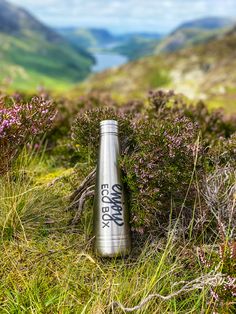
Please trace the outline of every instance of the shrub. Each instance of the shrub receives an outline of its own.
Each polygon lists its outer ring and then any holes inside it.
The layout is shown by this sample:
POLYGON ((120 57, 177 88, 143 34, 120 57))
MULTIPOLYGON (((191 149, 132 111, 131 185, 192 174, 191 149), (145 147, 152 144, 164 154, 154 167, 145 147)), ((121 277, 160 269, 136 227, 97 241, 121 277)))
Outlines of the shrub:
POLYGON ((121 113, 119 110, 107 107, 108 108, 98 108, 85 111, 81 114, 78 115, 72 127, 72 137, 74 142, 82 157, 85 156, 91 158, 91 162, 95 165, 99 144, 99 125, 100 121, 108 119, 114 119, 118 121, 119 125, 121 148, 122 154, 128 146, 132 145, 133 135, 133 127, 132 116, 121 113))
POLYGON ((223 137, 218 138, 214 146, 213 144, 209 150, 209 158, 211 161, 211 163, 216 164, 222 167, 226 165, 230 166, 234 168, 236 167, 236 132, 226 139, 223 137))
POLYGON ((196 104, 187 104, 185 100, 182 95, 175 94, 173 91, 165 92, 161 90, 154 92, 150 92, 149 96, 150 110, 152 112, 160 114, 165 114, 165 109, 163 112, 163 108, 169 107, 169 116, 171 111, 174 113, 181 113, 188 118, 193 122, 198 124, 202 135, 205 145, 211 145, 216 142, 220 138, 229 138, 236 130, 236 124, 235 117, 226 117, 223 111, 219 109, 210 111, 206 105, 206 104, 200 101, 196 104))
POLYGON ((125 178, 128 186, 131 192, 131 196, 130 200, 132 209, 134 225, 150 230, 157 227, 158 224, 163 225, 168 223, 171 210, 173 214, 172 218, 176 218, 182 209, 182 216, 186 220, 185 224, 191 219, 197 191, 194 187, 193 175, 196 167, 201 163, 197 162, 195 166, 196 155, 200 149, 197 142, 198 136, 198 127, 187 118, 178 115, 174 118, 167 115, 165 119, 160 120, 155 118, 143 119, 139 120, 135 125, 135 140, 136 146, 133 152, 129 155, 124 156, 122 164, 124 170, 126 174, 125 178))
POLYGON ((27 103, 17 102, 15 101, 12 103, 7 99, 2 98, 0 104, 0 173, 6 173, 12 162, 18 155, 24 145, 26 144, 38 135, 43 133, 50 128, 55 117, 56 112, 54 107, 50 101, 45 101, 40 98, 36 97, 27 103))
MULTIPOLYGON (((152 109, 151 101, 149 108, 144 114, 140 114, 140 110, 135 114, 127 114, 123 112, 128 112, 127 107, 123 107, 118 110, 108 108, 89 110, 78 115, 73 127, 73 137, 75 144, 81 153, 85 155, 89 152, 93 164, 95 165, 99 141, 99 121, 106 119, 116 119, 119 124, 122 152, 121 165, 124 172, 124 181, 129 191, 129 201, 131 209, 131 216, 133 228, 141 232, 145 229, 151 230, 156 229, 159 224, 168 223, 169 219, 169 214, 172 206, 174 216, 176 217, 182 208, 185 213, 185 219, 189 221, 192 215, 195 198, 194 193, 197 193, 193 183, 192 177, 194 172, 194 168, 200 165, 195 164, 199 127, 194 123, 180 111, 174 111, 164 104, 162 110, 157 114, 152 109)), ((128 106, 132 108, 136 106, 139 108, 141 104, 134 104, 128 103, 128 106)))
MULTIPOLYGON (((120 136, 122 151, 121 166, 124 173, 124 181, 127 187, 133 229, 140 232, 155 230, 162 231, 168 226, 170 217, 175 220, 180 215, 180 223, 183 233, 187 234, 189 223, 193 223, 192 218, 197 219, 198 208, 205 211, 207 206, 201 195, 204 182, 205 174, 213 170, 218 158, 222 164, 232 163, 235 158, 234 121, 225 119, 221 112, 215 111, 210 112, 201 101, 197 106, 187 105, 184 98, 171 92, 158 91, 149 93, 148 104, 135 101, 130 102, 115 110, 112 105, 108 108, 99 108, 98 101, 95 109, 81 110, 73 126, 73 140, 81 156, 89 156, 91 163, 95 165, 99 142, 99 121, 106 119, 115 119, 119 121, 120 136)), ((197 227, 197 221, 193 225, 197 227)))

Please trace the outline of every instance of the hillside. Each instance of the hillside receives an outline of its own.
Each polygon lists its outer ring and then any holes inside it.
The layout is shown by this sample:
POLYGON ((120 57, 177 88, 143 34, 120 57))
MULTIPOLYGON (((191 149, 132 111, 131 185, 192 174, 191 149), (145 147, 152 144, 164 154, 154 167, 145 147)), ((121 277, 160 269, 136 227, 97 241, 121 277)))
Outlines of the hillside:
POLYGON ((0 0, 0 78, 4 83, 10 84, 11 88, 28 89, 34 89, 39 85, 44 85, 48 88, 60 89, 70 85, 73 83, 85 78, 90 73, 90 68, 94 61, 92 56, 84 50, 73 46, 54 31, 41 23, 25 10, 21 8, 11 4, 4 0, 0 0))
POLYGON ((104 93, 112 92, 115 97, 120 98, 142 97, 151 89, 163 87, 175 90, 186 95, 191 99, 208 99, 208 103, 213 106, 223 106, 229 111, 235 110, 236 90, 235 88, 236 84, 236 34, 235 29, 228 32, 225 36, 207 43, 181 50, 175 53, 157 56, 148 57, 135 61, 116 69, 109 70, 93 76, 88 80, 76 88, 76 92, 85 92, 96 91, 104 93))
POLYGON ((107 45, 116 41, 116 38, 108 31, 104 29, 87 28, 89 29, 83 28, 70 27, 68 28, 61 28, 57 29, 58 32, 69 41, 76 46, 80 48, 89 49, 97 49, 102 48, 107 45))
POLYGON ((202 43, 206 43, 207 42, 218 38, 228 31, 232 26, 235 21, 228 18, 212 17, 205 17, 207 18, 198 19, 184 23, 178 27, 165 38, 161 41, 159 45, 156 46, 154 53, 158 54, 165 52, 173 52, 178 50, 184 48, 202 43))
POLYGON ((207 17, 202 19, 198 19, 184 23, 179 26, 167 36, 162 36, 158 33, 153 36, 148 36, 148 34, 133 34, 133 36, 127 36, 125 40, 114 47, 113 51, 117 52, 126 56, 131 60, 137 59, 141 57, 151 55, 177 51, 184 48, 198 44, 203 43, 209 42, 211 40, 216 39, 223 35, 233 25, 233 21, 229 18, 211 17, 207 17))

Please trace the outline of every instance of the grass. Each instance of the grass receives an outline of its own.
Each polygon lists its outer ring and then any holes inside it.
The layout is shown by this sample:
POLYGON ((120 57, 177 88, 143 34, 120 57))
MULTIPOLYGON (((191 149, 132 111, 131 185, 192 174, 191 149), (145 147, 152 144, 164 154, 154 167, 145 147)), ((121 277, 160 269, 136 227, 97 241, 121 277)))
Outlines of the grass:
POLYGON ((33 34, 28 38, 19 38, 10 36, 0 33, 0 41, 4 43, 0 50, 1 54, 0 71, 0 81, 10 77, 11 81, 10 89, 29 90, 35 89, 39 85, 45 86, 49 89, 56 90, 63 90, 67 89, 83 79, 90 73, 90 68, 93 63, 92 58, 66 44, 60 43, 55 43, 47 41, 34 34, 33 34))
MULTIPOLYGON (((129 307, 137 305, 151 293, 158 293, 162 295, 168 295, 178 290, 185 284, 181 281, 190 281, 197 277, 215 270, 210 268, 204 268, 199 260, 196 246, 189 240, 179 240, 175 233, 175 228, 169 232, 167 238, 160 238, 142 245, 139 241, 134 239, 134 247, 131 255, 125 259, 103 259, 95 256, 93 252, 91 235, 92 227, 92 215, 91 204, 88 203, 81 222, 75 229, 69 224, 74 214, 65 210, 71 188, 70 180, 62 180, 49 187, 49 183, 60 174, 69 170, 55 168, 54 160, 43 154, 29 153, 25 151, 20 157, 12 171, 1 179, 0 204, 0 229, 1 235, 0 248, 0 313, 91 313, 95 314, 108 313, 110 308, 112 313, 125 313, 121 309, 109 307, 113 301, 117 301, 129 307)), ((158 298, 153 298, 136 313, 211 313, 210 305, 212 301, 207 287, 201 290, 197 289, 165 301, 158 298)))

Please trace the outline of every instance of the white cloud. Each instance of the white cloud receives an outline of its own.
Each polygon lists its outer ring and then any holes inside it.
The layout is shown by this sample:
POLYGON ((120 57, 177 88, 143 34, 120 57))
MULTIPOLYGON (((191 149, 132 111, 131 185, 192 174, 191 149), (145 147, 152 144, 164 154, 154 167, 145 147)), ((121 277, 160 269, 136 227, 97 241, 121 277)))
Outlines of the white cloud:
POLYGON ((12 0, 12 2, 25 7, 43 21, 48 24, 55 26, 83 26, 106 27, 115 30, 136 30, 157 31, 166 32, 170 31, 179 24, 185 21, 206 16, 227 16, 236 17, 236 0, 144 0, 55 0, 12 0))

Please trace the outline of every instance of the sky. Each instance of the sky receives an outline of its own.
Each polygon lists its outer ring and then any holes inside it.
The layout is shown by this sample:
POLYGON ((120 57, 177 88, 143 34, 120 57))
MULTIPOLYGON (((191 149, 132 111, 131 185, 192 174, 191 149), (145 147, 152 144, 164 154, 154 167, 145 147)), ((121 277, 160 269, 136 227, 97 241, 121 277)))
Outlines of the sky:
POLYGON ((106 28, 117 33, 141 31, 145 32, 168 33, 183 22, 207 16, 213 16, 232 17, 236 19, 236 0, 12 0, 10 1, 26 8, 38 18, 46 24, 55 27, 65 27, 69 26, 106 28))

